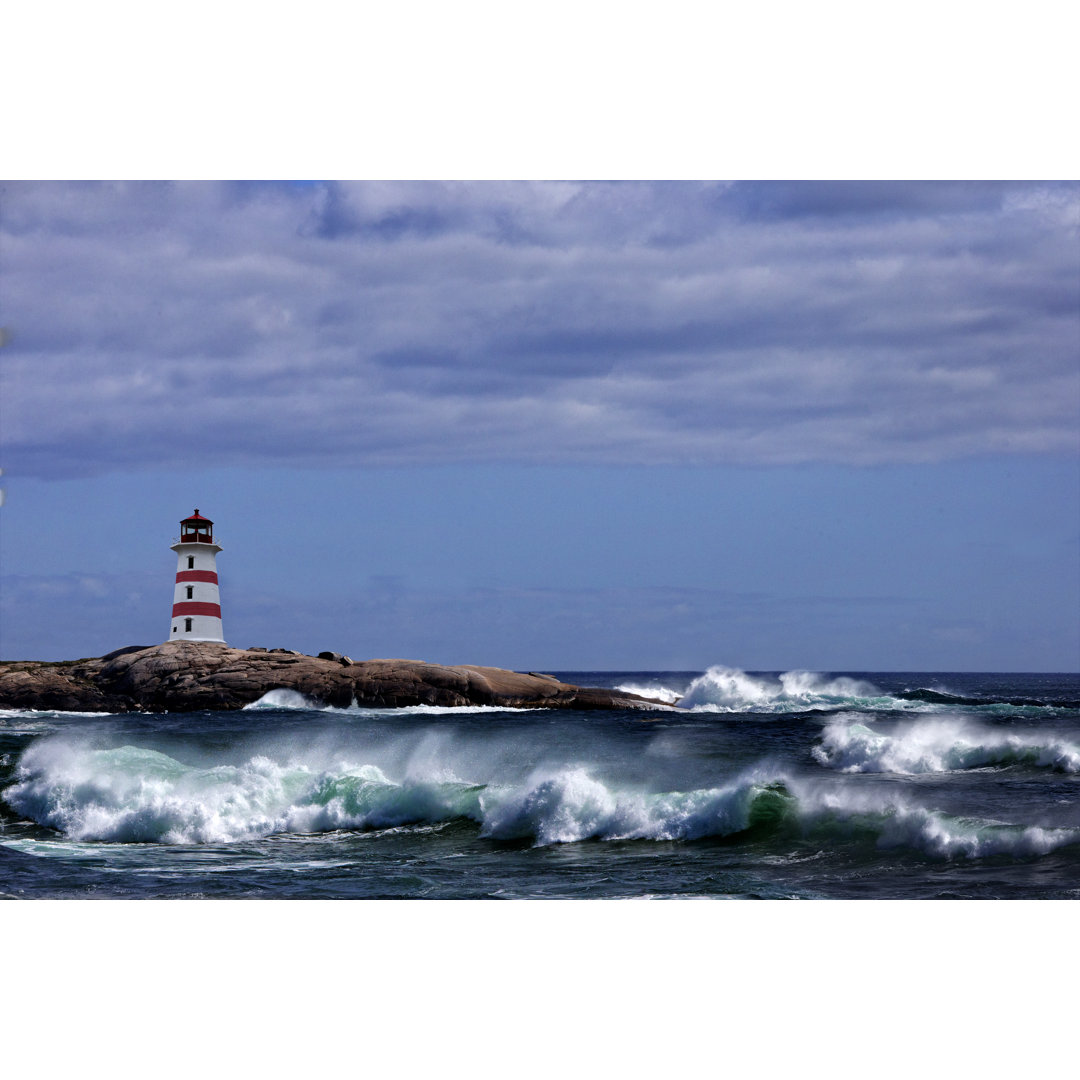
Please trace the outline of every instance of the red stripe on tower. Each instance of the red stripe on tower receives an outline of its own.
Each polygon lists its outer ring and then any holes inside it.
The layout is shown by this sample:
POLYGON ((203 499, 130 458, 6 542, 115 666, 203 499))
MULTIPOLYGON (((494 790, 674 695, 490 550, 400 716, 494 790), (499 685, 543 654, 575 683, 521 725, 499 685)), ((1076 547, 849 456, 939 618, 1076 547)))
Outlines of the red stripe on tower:
POLYGON ((185 602, 174 603, 172 613, 173 617, 189 615, 208 615, 217 618, 221 618, 221 605, 214 603, 189 601, 185 602))
POLYGON ((215 540, 213 521, 196 511, 180 521, 180 537, 170 546, 177 556, 169 641, 212 642, 225 644, 222 626, 218 575, 215 559, 222 546, 215 540))

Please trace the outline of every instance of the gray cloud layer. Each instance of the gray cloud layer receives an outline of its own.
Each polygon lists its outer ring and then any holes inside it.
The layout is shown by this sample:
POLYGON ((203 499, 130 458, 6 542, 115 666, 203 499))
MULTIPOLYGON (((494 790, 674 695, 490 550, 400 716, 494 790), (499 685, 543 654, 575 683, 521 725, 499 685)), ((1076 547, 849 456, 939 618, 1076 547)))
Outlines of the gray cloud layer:
POLYGON ((12 340, 2 353, 5 463, 14 473, 66 476, 176 464, 396 464, 447 461, 661 463, 920 462, 987 453, 1075 451, 1080 379, 1080 184, 852 183, 693 184, 689 183, 9 184, 0 189, 0 304, 12 340))

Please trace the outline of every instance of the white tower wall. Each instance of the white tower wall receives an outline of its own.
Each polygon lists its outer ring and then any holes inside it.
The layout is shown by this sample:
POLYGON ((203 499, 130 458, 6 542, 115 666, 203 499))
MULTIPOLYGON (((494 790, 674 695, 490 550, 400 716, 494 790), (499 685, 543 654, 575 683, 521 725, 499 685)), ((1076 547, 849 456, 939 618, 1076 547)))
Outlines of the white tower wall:
POLYGON ((219 544, 202 542, 177 542, 170 547, 178 556, 170 636, 168 640, 207 641, 224 643, 218 579, 216 568, 216 555, 221 549, 219 544))

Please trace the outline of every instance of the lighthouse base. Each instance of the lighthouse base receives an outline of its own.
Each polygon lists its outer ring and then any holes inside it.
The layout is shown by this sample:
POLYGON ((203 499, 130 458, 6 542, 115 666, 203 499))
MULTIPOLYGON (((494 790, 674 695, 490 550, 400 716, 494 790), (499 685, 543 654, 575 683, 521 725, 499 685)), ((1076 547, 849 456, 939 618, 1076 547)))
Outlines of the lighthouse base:
POLYGON ((171 624, 171 632, 168 641, 211 642, 225 644, 221 619, 212 615, 196 614, 192 615, 174 614, 171 624))

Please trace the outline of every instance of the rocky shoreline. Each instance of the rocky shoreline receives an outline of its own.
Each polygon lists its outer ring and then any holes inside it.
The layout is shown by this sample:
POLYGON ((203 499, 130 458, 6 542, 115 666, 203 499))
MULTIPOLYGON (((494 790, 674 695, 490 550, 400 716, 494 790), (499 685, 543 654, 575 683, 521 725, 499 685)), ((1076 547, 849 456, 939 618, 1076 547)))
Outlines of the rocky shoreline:
POLYGON ((668 710, 667 703, 616 690, 579 687, 536 672, 524 673, 471 665, 446 666, 404 659, 376 659, 353 663, 349 657, 328 651, 314 657, 287 649, 236 649, 219 643, 175 641, 147 647, 129 646, 100 657, 64 662, 0 662, 0 708, 97 712, 226 710, 247 707, 273 689, 294 690, 321 705, 343 707, 463 706, 478 705, 512 708, 668 710))

